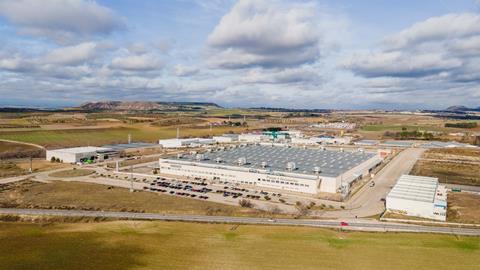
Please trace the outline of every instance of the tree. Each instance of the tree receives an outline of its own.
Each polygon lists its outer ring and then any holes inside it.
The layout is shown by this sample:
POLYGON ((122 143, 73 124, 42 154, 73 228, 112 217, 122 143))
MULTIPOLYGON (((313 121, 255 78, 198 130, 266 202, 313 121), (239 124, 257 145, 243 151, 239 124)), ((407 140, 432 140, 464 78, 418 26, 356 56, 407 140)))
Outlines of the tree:
POLYGON ((56 162, 56 159, 53 155, 50 160, 52 163, 56 162))

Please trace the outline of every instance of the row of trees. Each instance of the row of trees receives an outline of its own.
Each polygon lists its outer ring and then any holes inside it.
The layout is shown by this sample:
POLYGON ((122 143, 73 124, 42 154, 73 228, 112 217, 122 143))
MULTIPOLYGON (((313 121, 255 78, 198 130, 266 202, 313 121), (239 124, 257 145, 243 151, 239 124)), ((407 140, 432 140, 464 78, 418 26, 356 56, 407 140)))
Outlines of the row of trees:
POLYGON ((467 128, 469 129, 478 127, 476 122, 460 122, 458 123, 445 123, 445 127, 456 128, 467 128))

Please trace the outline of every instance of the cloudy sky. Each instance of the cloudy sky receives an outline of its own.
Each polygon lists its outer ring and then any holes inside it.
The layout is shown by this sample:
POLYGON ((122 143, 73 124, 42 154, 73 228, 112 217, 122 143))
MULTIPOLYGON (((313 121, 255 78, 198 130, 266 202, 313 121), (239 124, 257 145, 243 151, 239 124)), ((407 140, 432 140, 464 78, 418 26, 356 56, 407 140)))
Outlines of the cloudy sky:
POLYGON ((260 106, 299 108, 387 108, 391 109, 442 108, 454 105, 480 106, 480 0, 458 0, 351 1, 343 0, 317 1, 207 0, 0 0, 0 105, 19 106, 52 106, 75 105, 86 101, 103 100, 210 101, 225 106, 255 107, 260 106))

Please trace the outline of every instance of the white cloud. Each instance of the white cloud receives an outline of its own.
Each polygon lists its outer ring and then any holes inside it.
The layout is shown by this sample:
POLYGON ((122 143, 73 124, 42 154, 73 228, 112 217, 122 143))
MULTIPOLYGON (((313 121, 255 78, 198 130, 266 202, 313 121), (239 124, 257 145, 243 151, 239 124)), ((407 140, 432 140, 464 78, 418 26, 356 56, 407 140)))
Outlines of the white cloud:
POLYGON ((466 13, 461 14, 449 14, 438 17, 433 17, 421 22, 417 23, 410 27, 398 33, 387 38, 385 42, 388 47, 394 49, 398 49, 418 44, 418 43, 434 41, 457 38, 466 37, 480 34, 480 14, 466 13))
POLYGON ((177 76, 191 76, 197 74, 199 71, 198 67, 191 66, 179 65, 181 64, 174 66, 174 74, 177 76))
POLYGON ((115 69, 120 69, 130 71, 143 71, 156 70, 161 68, 162 64, 160 60, 155 56, 147 54, 141 55, 133 55, 118 57, 116 57, 112 60, 111 67, 115 69))
POLYGON ((302 84, 317 85, 322 82, 319 72, 312 68, 303 67, 301 68, 297 68, 277 70, 269 70, 255 69, 251 70, 244 76, 240 80, 241 83, 250 84, 302 84))
POLYGON ((314 61, 319 57, 319 36, 315 23, 315 6, 308 4, 289 4, 279 1, 263 1, 241 0, 220 21, 208 38, 208 45, 213 51, 211 59, 211 63, 216 66, 230 68, 240 68, 252 66, 268 67, 297 65, 314 61))
POLYGON ((356 73, 368 77, 379 77, 383 76, 400 77, 421 77, 426 76, 460 67, 463 64, 461 60, 454 58, 450 58, 440 53, 430 53, 428 52, 417 54, 407 52, 393 51, 354 55, 349 60, 345 61, 344 65, 356 73))
POLYGON ((474 75, 476 71, 474 67, 480 64, 479 54, 480 36, 480 15, 466 13, 462 14, 449 14, 442 16, 429 18, 391 36, 386 39, 381 50, 357 53, 349 57, 343 64, 348 69, 352 70, 355 74, 366 77, 401 77, 410 78, 433 76, 438 80, 451 82, 472 80, 479 77, 474 75))
POLYGON ((125 27, 123 19, 118 16, 110 9, 99 4, 94 1, 85 0, 3 0, 0 3, 0 16, 4 17, 14 24, 17 25, 22 33, 38 36, 48 37, 60 42, 68 41, 80 37, 84 37, 101 34, 108 34, 125 27))
POLYGON ((65 65, 75 65, 82 64, 89 60, 93 59, 96 55, 97 49, 97 44, 93 42, 87 42, 71 46, 61 47, 52 51, 42 58, 45 63, 49 63, 65 65))

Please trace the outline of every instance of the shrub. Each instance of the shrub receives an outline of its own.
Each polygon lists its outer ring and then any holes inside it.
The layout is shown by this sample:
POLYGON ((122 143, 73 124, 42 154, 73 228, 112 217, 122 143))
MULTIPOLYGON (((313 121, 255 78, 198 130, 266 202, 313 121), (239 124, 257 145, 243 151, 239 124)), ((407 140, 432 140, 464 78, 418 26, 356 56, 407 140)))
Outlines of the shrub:
POLYGON ((242 199, 240 200, 239 201, 239 205, 242 207, 248 208, 252 208, 253 206, 252 202, 250 200, 242 199))

